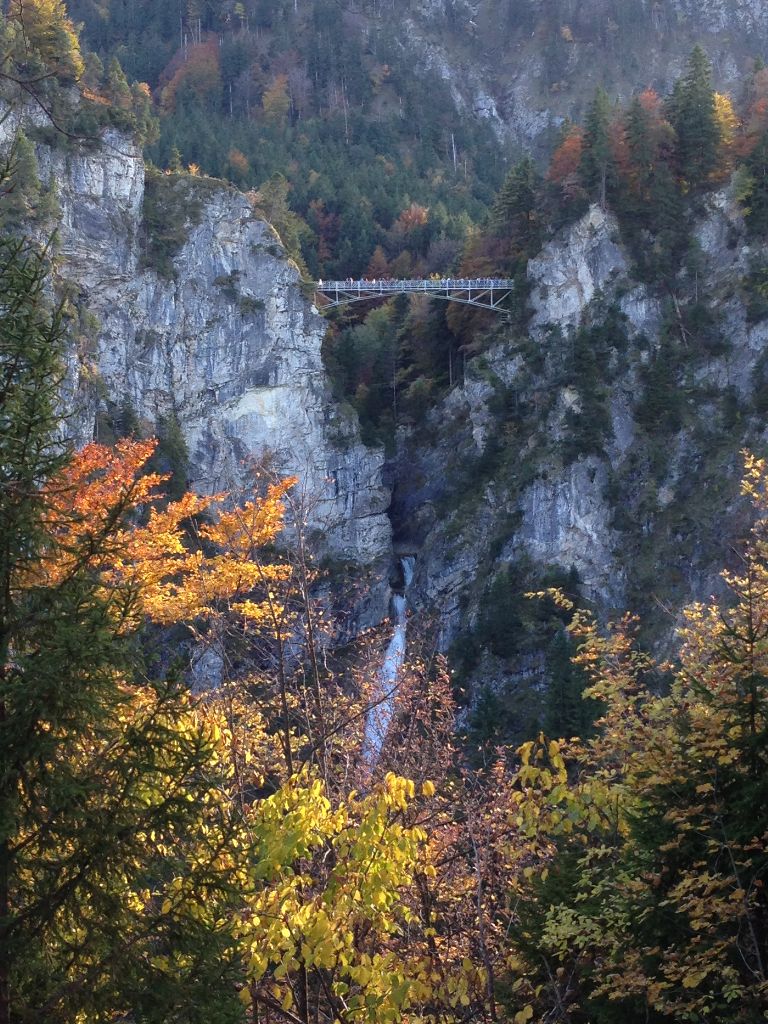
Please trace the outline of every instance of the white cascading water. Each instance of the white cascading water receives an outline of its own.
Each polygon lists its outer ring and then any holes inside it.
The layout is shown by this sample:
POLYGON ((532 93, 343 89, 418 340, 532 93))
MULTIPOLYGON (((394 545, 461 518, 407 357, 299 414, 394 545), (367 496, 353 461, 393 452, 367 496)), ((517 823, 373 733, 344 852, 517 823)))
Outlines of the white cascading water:
POLYGON ((394 623, 394 631, 385 653, 383 661, 377 675, 377 684, 372 694, 373 705, 366 715, 364 745, 363 749, 367 761, 372 765, 376 762, 381 752, 392 717, 399 676, 405 659, 407 626, 407 590, 414 576, 415 562, 414 557, 406 557, 401 560, 404 588, 403 594, 392 594, 392 619, 394 623))

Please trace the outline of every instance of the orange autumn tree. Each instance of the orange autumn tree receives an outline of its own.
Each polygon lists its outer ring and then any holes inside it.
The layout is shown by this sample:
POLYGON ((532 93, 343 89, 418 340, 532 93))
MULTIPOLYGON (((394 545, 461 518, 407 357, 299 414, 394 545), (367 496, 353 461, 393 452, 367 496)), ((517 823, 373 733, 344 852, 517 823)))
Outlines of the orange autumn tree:
POLYGON ((584 147, 584 132, 578 125, 569 128, 560 144, 553 155, 546 178, 560 189, 565 200, 581 196, 582 192, 579 173, 584 147))
POLYGON ((98 574, 106 591, 123 593, 130 600, 120 612, 128 614, 124 628, 136 628, 144 617, 160 625, 216 619, 226 606, 253 623, 264 619, 270 596, 254 600, 253 593, 256 587, 276 588, 287 573, 283 566, 256 561, 253 556, 282 529, 284 513, 283 497, 295 480, 270 485, 264 499, 248 501, 233 509, 213 513, 224 495, 202 496, 186 492, 178 501, 165 502, 162 488, 168 477, 146 470, 158 442, 152 440, 120 440, 114 448, 92 444, 77 452, 63 469, 48 481, 42 493, 47 504, 45 521, 52 540, 39 561, 26 568, 25 585, 42 582, 51 587, 85 565, 98 574))
POLYGON ((201 100, 219 97, 222 89, 222 82, 219 46, 216 40, 196 43, 185 50, 179 52, 164 72, 165 82, 160 97, 163 108, 170 111, 175 110, 180 97, 194 98, 201 100))

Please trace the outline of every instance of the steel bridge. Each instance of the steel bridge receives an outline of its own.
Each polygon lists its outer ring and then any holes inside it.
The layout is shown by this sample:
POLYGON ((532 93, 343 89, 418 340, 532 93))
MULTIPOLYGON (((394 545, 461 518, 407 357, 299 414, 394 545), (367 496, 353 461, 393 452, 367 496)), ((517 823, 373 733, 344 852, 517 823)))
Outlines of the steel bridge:
POLYGON ((426 279, 394 280, 388 279, 372 280, 316 281, 315 286, 316 295, 323 300, 316 303, 322 311, 349 304, 397 294, 425 294, 431 297, 461 303, 499 312, 506 313, 503 304, 513 290, 514 280, 499 278, 430 278, 426 279))

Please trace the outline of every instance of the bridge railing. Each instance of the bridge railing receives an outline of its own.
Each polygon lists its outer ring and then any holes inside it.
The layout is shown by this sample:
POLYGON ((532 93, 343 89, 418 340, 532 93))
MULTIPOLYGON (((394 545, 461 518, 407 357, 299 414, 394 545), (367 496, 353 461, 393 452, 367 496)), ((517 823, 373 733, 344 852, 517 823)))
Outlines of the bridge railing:
POLYGON ((413 292, 436 291, 464 291, 473 289, 492 290, 509 290, 515 285, 511 279, 491 278, 435 278, 402 280, 384 279, 371 280, 363 279, 349 279, 341 281, 316 281, 316 290, 325 294, 340 292, 413 292))

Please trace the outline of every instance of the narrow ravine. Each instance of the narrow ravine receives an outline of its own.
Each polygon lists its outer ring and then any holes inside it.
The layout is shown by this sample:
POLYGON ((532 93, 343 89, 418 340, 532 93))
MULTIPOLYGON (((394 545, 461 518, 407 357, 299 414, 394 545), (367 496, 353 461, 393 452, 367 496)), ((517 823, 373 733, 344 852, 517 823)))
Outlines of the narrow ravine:
POLYGON ((394 629, 377 676, 377 682, 372 694, 372 707, 366 715, 364 749, 366 759, 372 766, 378 760, 391 722, 399 678, 405 659, 407 631, 407 592, 414 575, 415 557, 409 556, 401 559, 400 563, 403 580, 403 593, 393 593, 391 601, 391 617, 394 629))

